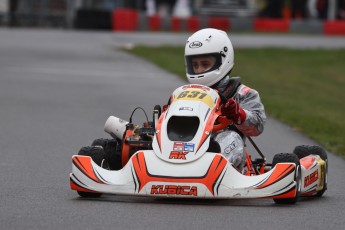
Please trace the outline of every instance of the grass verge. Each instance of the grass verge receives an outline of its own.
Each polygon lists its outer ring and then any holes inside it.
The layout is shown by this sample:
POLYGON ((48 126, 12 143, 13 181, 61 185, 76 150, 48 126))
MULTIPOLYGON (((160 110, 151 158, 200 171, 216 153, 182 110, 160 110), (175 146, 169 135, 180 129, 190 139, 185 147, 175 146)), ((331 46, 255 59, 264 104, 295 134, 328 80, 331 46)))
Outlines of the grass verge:
MULTIPOLYGON (((345 98, 344 94, 345 84, 345 50, 325 50, 319 49, 311 50, 268 48, 256 49, 243 48, 235 50, 235 65, 231 76, 241 76, 243 83, 258 90, 266 109, 266 113, 275 118, 288 124, 293 128, 305 134, 318 142, 331 151, 345 157, 345 98)), ((146 59, 166 70, 184 78, 185 74, 183 54, 183 47, 172 47, 168 46, 154 47, 138 46, 126 51, 146 59)))

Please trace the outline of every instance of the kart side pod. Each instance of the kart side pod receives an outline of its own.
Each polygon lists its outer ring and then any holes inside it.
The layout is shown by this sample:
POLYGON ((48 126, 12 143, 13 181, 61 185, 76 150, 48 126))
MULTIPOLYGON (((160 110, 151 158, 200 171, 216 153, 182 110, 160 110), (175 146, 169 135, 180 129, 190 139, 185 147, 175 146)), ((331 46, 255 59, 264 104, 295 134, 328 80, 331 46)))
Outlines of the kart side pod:
POLYGON ((113 138, 117 138, 122 139, 124 134, 126 130, 126 125, 129 123, 126 121, 121 119, 114 116, 110 116, 105 123, 104 127, 104 131, 111 135, 113 138))

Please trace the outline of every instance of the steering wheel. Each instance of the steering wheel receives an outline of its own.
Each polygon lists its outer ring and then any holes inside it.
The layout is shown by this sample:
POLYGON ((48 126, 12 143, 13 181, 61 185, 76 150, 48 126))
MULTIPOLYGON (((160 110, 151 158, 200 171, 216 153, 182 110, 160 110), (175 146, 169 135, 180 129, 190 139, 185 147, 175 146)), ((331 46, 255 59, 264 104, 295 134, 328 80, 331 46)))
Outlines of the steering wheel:
MULTIPOLYGON (((223 116, 219 115, 217 119, 216 118, 217 124, 215 124, 212 130, 212 132, 217 132, 224 129, 232 123, 231 119, 230 121, 226 116, 223 116)), ((221 105, 226 103, 227 102, 227 98, 222 94, 219 92, 217 92, 221 100, 221 105)))
POLYGON ((217 92, 221 100, 221 105, 226 103, 228 99, 221 93, 218 91, 217 92))

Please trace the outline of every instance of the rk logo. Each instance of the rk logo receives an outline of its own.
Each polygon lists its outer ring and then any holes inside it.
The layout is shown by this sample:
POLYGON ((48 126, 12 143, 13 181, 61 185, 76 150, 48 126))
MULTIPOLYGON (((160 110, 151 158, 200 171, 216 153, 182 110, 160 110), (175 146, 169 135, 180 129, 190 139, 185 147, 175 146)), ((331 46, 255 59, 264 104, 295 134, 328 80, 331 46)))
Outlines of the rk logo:
POLYGON ((186 155, 190 152, 176 151, 171 151, 169 158, 170 159, 177 159, 186 160, 186 155))

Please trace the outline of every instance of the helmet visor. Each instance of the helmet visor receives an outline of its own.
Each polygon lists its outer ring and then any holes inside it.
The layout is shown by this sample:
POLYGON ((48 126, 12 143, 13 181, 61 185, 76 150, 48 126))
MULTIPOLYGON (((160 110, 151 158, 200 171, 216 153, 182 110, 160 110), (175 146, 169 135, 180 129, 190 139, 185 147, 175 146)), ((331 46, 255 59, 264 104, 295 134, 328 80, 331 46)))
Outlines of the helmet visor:
POLYGON ((214 70, 219 68, 222 64, 221 59, 221 55, 218 53, 213 53, 209 54, 195 55, 186 56, 185 58, 186 66, 186 70, 188 74, 193 75, 197 75, 206 73, 214 70))

